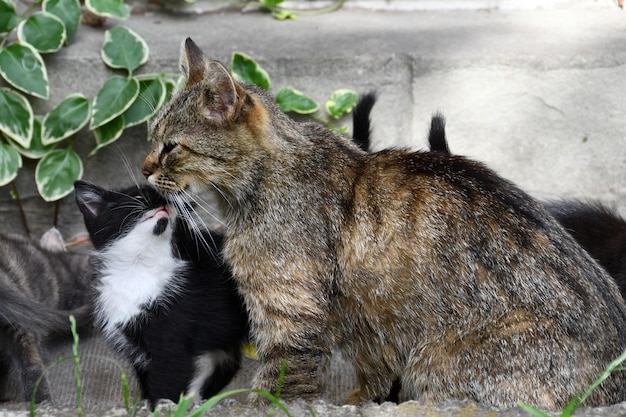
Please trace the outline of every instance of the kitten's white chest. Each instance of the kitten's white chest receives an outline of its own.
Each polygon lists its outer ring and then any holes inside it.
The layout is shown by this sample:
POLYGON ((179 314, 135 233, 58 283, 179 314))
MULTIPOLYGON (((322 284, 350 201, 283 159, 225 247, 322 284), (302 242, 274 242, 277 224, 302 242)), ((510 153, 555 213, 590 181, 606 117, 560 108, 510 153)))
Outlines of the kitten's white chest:
POLYGON ((149 306, 167 292, 176 292, 178 288, 176 280, 181 269, 185 267, 185 263, 173 256, 170 240, 171 236, 138 235, 134 232, 116 241, 99 255, 102 262, 100 270, 100 281, 97 287, 97 302, 96 311, 97 319, 106 336, 119 344, 124 344, 122 340, 114 340, 122 337, 119 330, 134 320, 137 315, 141 314, 143 306, 149 306))

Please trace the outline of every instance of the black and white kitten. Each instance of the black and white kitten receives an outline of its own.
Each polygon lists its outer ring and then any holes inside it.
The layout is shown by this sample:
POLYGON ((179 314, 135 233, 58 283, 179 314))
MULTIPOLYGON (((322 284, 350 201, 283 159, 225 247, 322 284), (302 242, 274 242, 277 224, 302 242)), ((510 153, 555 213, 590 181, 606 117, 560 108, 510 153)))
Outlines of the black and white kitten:
MULTIPOLYGON (((87 256, 65 251, 63 239, 57 229, 50 229, 39 242, 17 234, 0 234, 0 401, 29 401, 38 379, 44 370, 45 362, 43 343, 50 338, 70 335, 70 314, 74 315, 80 328, 85 329, 89 327, 91 318, 90 296, 91 276, 89 272, 87 256)), ((49 391, 45 378, 39 385, 35 399, 38 403, 49 398, 49 391)))
POLYGON ((241 345, 247 334, 247 318, 244 305, 230 276, 227 265, 222 263, 219 256, 222 240, 220 235, 207 232, 193 233, 183 219, 177 219, 174 210, 152 186, 133 187, 120 191, 110 191, 85 181, 76 181, 75 186, 76 199, 95 249, 93 262, 97 277, 95 306, 97 323, 112 346, 131 361, 136 371, 143 394, 153 407, 159 399, 179 400, 181 394, 193 394, 196 401, 214 395, 227 385, 240 367, 241 345), (215 250, 209 250, 208 245, 215 245, 215 250))

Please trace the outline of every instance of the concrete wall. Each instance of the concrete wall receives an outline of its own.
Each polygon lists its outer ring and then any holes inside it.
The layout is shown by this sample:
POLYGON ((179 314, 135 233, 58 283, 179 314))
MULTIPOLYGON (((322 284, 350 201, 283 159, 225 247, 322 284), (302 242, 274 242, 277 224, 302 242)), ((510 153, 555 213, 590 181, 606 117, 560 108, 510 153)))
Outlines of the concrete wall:
MULTIPOLYGON (((431 113, 438 110, 446 116, 451 151, 481 160, 534 195, 544 197, 599 199, 626 215, 626 14, 616 7, 559 8, 555 10, 383 11, 349 8, 319 17, 304 17, 297 21, 277 22, 267 15, 229 10, 203 14, 183 15, 148 12, 133 15, 125 24, 140 34, 150 46, 150 60, 139 72, 177 72, 180 41, 189 35, 211 57, 228 62, 233 51, 245 52, 262 64, 272 78, 274 92, 284 85, 298 88, 323 103, 334 89, 346 87, 361 91, 378 90, 380 100, 373 110, 375 149, 393 145, 423 149, 431 113)), ((110 20, 103 28, 81 27, 72 46, 47 59, 52 90, 50 102, 37 105, 47 109, 72 92, 79 91, 92 98, 109 73, 98 56, 105 28, 119 23, 110 20)), ((96 144, 90 132, 81 133, 76 147, 85 158, 84 179, 108 186, 123 186, 142 179, 139 167, 148 149, 144 125, 130 130, 114 145, 87 159, 86 155, 96 144)), ((38 236, 53 224, 54 206, 39 199, 34 183, 34 164, 27 163, 16 181, 34 236, 38 236)), ((4 231, 24 232, 9 186, 0 188, 0 216, 4 231)), ((83 230, 81 219, 71 196, 60 203, 59 227, 66 237, 83 230)))

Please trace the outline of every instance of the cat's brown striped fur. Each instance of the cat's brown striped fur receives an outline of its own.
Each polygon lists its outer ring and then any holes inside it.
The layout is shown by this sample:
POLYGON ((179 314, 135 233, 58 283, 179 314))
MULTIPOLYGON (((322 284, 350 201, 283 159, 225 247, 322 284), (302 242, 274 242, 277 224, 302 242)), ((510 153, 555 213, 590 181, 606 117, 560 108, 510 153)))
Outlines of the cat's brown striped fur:
MULTIPOLYGON (((358 402, 387 397, 393 380, 401 380, 400 398, 434 402, 449 399, 469 399, 498 406, 513 406, 520 400, 550 409, 562 407, 626 347, 626 308, 613 281, 531 197, 478 162, 438 153, 387 150, 369 155, 348 140, 315 123, 295 123, 280 111, 267 91, 235 82, 220 63, 208 60, 189 38, 184 45, 181 61, 187 84, 155 118, 151 126, 152 148, 143 165, 143 174, 173 200, 181 203, 200 190, 215 189, 222 198, 226 230, 224 253, 249 309, 252 331, 261 362, 253 387, 274 391, 282 359, 288 360, 283 397, 313 399, 319 394, 318 364, 337 345, 356 367, 360 390, 352 400, 358 402)), ((590 406, 626 400, 626 385, 621 373, 609 378, 588 400, 590 406)), ((252 403, 263 403, 262 396, 252 395, 252 403)))

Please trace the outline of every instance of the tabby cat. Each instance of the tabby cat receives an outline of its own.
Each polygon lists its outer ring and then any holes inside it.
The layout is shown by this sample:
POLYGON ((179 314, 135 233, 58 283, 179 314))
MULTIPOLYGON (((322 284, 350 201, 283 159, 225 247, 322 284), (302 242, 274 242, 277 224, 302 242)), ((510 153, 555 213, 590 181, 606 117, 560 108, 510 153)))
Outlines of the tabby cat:
MULTIPOLYGON (((297 123, 284 114, 265 90, 236 82, 219 62, 209 60, 189 38, 184 42, 181 60, 186 84, 151 122, 152 146, 141 171, 174 202, 189 201, 199 190, 214 189, 223 200, 221 207, 226 223, 223 253, 247 306, 260 361, 253 387, 274 392, 283 360, 288 364, 282 390, 283 399, 319 397, 319 365, 336 345, 355 366, 360 389, 350 400, 358 403, 387 396, 395 379, 401 381, 400 399, 417 399, 429 403, 450 399, 466 399, 507 408, 523 401, 548 409, 561 408, 626 348, 626 308, 614 282, 534 199, 480 163, 445 153, 389 150, 368 154, 351 141, 316 123, 297 123)), ((612 375, 589 397, 587 405, 607 404, 626 400, 626 378, 620 373, 612 375)), ((251 404, 265 404, 263 396, 250 394, 251 404)))
MULTIPOLYGON (((62 238, 56 229, 52 229, 37 242, 17 234, 0 234, 0 401, 30 401, 37 381, 44 369, 43 341, 54 336, 70 335, 69 315, 73 314, 81 328, 87 328, 90 322, 89 289, 91 284, 87 256, 66 252, 62 238)), ((39 402, 49 398, 49 391, 45 378, 38 388, 35 400, 39 402)))
POLYGON ((153 407, 159 399, 179 400, 181 394, 195 394, 195 401, 214 395, 227 385, 240 367, 241 357, 241 344, 246 336, 247 319, 244 306, 225 265, 216 251, 222 244, 222 236, 205 231, 192 233, 184 221, 176 221, 175 212, 154 188, 148 185, 131 187, 120 191, 112 191, 84 181, 76 181, 75 197, 95 249, 93 266, 97 276, 95 309, 97 323, 112 346, 131 361, 137 373, 143 395, 153 407))
MULTIPOLYGON (((544 206, 573 237, 615 280, 623 297, 626 298, 626 221, 618 213, 599 202, 586 202, 578 200, 555 200, 543 202, 544 206)), ((371 139, 371 122, 369 116, 375 101, 375 96, 372 92, 363 96, 357 104, 353 122, 354 142, 364 150, 369 150, 371 139)), ((451 154, 447 141, 445 129, 445 119, 440 112, 432 116, 428 139, 430 151, 451 154)))

